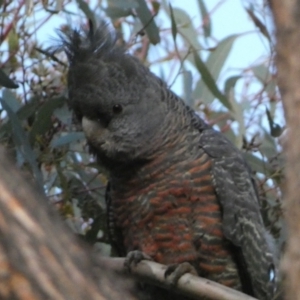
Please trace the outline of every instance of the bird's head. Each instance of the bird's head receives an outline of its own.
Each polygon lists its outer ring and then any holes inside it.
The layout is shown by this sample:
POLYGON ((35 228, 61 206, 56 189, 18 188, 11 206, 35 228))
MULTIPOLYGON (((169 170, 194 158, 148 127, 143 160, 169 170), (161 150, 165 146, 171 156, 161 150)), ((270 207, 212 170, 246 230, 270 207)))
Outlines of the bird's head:
POLYGON ((103 23, 94 31, 73 31, 63 38, 63 44, 70 63, 68 75, 69 105, 81 122, 87 139, 93 150, 100 160, 112 161, 118 163, 147 159, 155 147, 156 137, 161 128, 167 113, 167 106, 163 100, 164 94, 169 92, 164 83, 135 58, 127 53, 122 47, 117 45, 116 34, 110 30, 107 24, 103 23))

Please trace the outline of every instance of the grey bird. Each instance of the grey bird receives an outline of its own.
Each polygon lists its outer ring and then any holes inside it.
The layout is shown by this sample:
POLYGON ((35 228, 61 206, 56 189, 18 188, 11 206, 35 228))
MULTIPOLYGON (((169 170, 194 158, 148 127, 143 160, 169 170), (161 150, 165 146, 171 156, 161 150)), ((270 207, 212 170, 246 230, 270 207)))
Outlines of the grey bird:
POLYGON ((277 284, 277 264, 271 239, 264 225, 260 210, 260 205, 256 185, 252 178, 250 169, 241 153, 226 137, 209 126, 189 107, 158 77, 117 43, 117 35, 103 21, 96 30, 73 30, 63 37, 63 46, 69 60, 68 83, 69 105, 81 123, 92 153, 96 156, 98 163, 107 169, 109 176, 108 205, 110 220, 110 232, 122 255, 126 255, 132 251, 139 251, 157 262, 168 265, 188 263, 195 269, 198 275, 264 300, 272 300, 277 284))

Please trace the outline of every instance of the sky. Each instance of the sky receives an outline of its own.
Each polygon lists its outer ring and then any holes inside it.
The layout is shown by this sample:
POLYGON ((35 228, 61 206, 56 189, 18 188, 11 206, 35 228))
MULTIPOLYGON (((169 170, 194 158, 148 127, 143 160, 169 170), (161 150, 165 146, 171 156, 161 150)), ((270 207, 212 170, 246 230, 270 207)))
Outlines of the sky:
MULTIPOLYGON (((206 0, 205 3, 209 12, 212 12, 211 15, 213 27, 212 30, 213 35, 216 39, 220 40, 234 33, 243 34, 235 43, 227 63, 231 68, 241 68, 259 61, 264 58, 265 58, 268 53, 267 44, 265 44, 263 39, 257 34, 257 30, 247 14, 243 5, 247 6, 246 1, 236 0, 222 0, 224 1, 216 0, 206 0)), ((179 7, 187 11, 194 23, 197 24, 201 23, 197 0, 188 0, 184 1, 180 0, 172 0, 171 2, 174 7, 179 7)), ((257 1, 262 3, 264 1, 257 1)))
MULTIPOLYGON (((232 34, 240 34, 234 43, 228 59, 224 65, 219 78, 219 85, 222 89, 225 80, 231 76, 239 74, 247 68, 267 62, 269 58, 269 44, 259 32, 246 12, 245 7, 252 5, 263 7, 263 0, 203 0, 211 17, 212 29, 212 36, 215 41, 215 45, 212 41, 209 46, 215 46, 218 42, 232 34)), ((199 27, 202 22, 199 9, 198 0, 164 0, 160 0, 171 4, 173 8, 177 7, 185 10, 191 19, 195 27, 199 27)), ((41 42, 45 42, 46 45, 55 35, 55 30, 62 24, 66 24, 65 14, 59 13, 51 18, 51 19, 43 29, 38 32, 37 39, 41 42)), ((160 28, 171 28, 170 19, 162 16, 158 15, 157 22, 160 28)), ((161 52, 158 50, 159 46, 152 46, 150 56, 150 60, 154 61, 158 58, 162 57, 161 52)), ((162 68, 165 73, 170 73, 170 65, 157 66, 153 65, 151 70, 160 75, 162 68)), ((179 77, 175 82, 172 88, 177 94, 182 95, 182 78, 179 77)), ((245 84, 241 79, 236 86, 236 90, 237 94, 241 94, 245 84)), ((260 88, 260 85, 252 82, 251 87, 253 93, 260 88)), ((192 76, 195 81, 199 78, 199 74, 197 70, 192 70, 192 76)), ((67 8, 71 7, 74 12, 78 12, 76 1, 72 1, 72 5, 67 8)), ((276 113, 280 118, 280 122, 283 122, 282 115, 282 111, 277 109, 276 113)), ((200 51, 203 58, 210 53, 207 51, 200 51)), ((91 3, 96 2, 96 0, 90 0, 91 3)), ((172 82, 172 77, 169 82, 172 82)))
MULTIPOLYGON (((204 0, 206 6, 208 11, 211 12, 212 24, 212 34, 217 40, 221 40, 231 34, 235 33, 244 35, 237 39, 232 50, 231 54, 225 67, 236 68, 243 68, 247 65, 253 64, 256 62, 260 62, 267 56, 268 52, 267 45, 261 37, 261 35, 257 34, 257 30, 244 9, 244 5, 249 6, 251 1, 233 0, 204 0)), ((170 0, 169 2, 173 7, 177 7, 187 11, 193 22, 196 26, 201 24, 201 19, 197 0, 170 0)), ((54 29, 60 26, 60 24, 66 24, 65 15, 59 14, 51 18, 53 19, 48 23, 47 27, 40 31, 38 37, 39 41, 47 41, 50 37, 55 35, 54 29)), ((256 0, 255 3, 262 3, 264 0, 256 0)), ((76 1, 73 1, 75 10, 76 10, 76 1)))

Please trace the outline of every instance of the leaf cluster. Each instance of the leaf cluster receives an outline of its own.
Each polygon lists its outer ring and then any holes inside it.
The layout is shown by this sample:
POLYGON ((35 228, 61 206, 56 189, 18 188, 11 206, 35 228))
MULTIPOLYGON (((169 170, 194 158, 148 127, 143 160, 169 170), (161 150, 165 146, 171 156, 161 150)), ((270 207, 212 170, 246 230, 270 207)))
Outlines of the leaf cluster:
POLYGON ((0 94, 0 142, 11 150, 19 167, 27 170, 40 188, 61 213, 74 231, 92 243, 96 243, 105 253, 109 253, 105 229, 105 173, 88 154, 83 133, 66 105, 66 78, 67 66, 66 57, 61 53, 53 53, 44 38, 46 32, 54 35, 58 26, 63 31, 70 27, 88 26, 88 19, 95 23, 100 18, 106 18, 121 34, 120 43, 125 44, 130 52, 141 60, 166 81, 191 106, 209 123, 221 131, 243 151, 259 184, 263 213, 266 222, 280 242, 284 240, 282 220, 281 200, 284 189, 282 145, 284 138, 283 127, 276 123, 276 116, 282 114, 280 97, 277 85, 276 72, 273 67, 273 42, 264 8, 258 5, 247 6, 245 10, 268 50, 269 56, 260 62, 234 71, 235 74, 226 75, 225 68, 235 43, 244 36, 236 31, 220 40, 214 37, 214 14, 218 7, 208 8, 209 1, 196 0, 198 22, 183 8, 176 7, 164 0, 160 1, 140 0, 74 1, 64 0, 34 1, 1 1, 0 6, 0 94))

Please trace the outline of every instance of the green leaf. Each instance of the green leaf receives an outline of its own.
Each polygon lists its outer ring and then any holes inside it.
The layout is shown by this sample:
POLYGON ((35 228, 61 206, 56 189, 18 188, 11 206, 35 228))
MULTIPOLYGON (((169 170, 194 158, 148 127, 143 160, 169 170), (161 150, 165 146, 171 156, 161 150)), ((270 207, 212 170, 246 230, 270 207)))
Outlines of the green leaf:
POLYGON ((106 13, 108 17, 115 18, 125 17, 131 15, 132 15, 132 9, 134 9, 138 8, 138 4, 136 0, 111 0, 107 2, 108 6, 105 10, 106 13))
POLYGON ((211 22, 210 15, 208 13, 207 9, 203 0, 198 0, 198 3, 202 19, 203 23, 204 36, 207 38, 208 37, 210 37, 211 33, 211 22))
POLYGON ((253 9, 251 8, 245 10, 247 11, 247 12, 250 17, 255 25, 266 38, 271 42, 272 39, 271 39, 267 29, 266 27, 254 13, 253 9))
POLYGON ((241 77, 242 76, 236 75, 238 76, 234 76, 227 78, 227 79, 224 85, 224 91, 226 96, 229 97, 229 95, 230 91, 234 88, 236 83, 241 77))
POLYGON ((229 99, 232 106, 231 114, 232 114, 234 118, 238 123, 239 127, 238 129, 238 133, 236 137, 235 144, 239 149, 242 147, 243 143, 243 139, 245 135, 246 130, 245 128, 244 119, 243 108, 241 104, 237 102, 235 98, 233 89, 229 89, 231 90, 228 93, 228 99, 229 99))
POLYGON ((271 173, 270 165, 262 159, 255 155, 249 152, 245 152, 244 155, 252 170, 258 172, 267 176, 271 173))
POLYGON ((21 104, 15 97, 13 93, 9 90, 4 88, 2 96, 5 100, 5 102, 9 103, 9 106, 11 110, 15 113, 19 110, 22 105, 21 104))
POLYGON ((252 68, 252 70, 256 78, 262 83, 265 88, 265 90, 270 98, 272 98, 276 95, 277 83, 275 78, 271 73, 269 70, 270 69, 263 64, 259 65, 258 65, 252 68))
POLYGON ((206 85, 213 95, 220 100, 220 101, 224 106, 230 110, 232 109, 231 105, 226 97, 221 93, 216 84, 215 80, 212 76, 206 65, 201 59, 197 52, 195 51, 193 52, 194 56, 195 65, 198 71, 200 72, 202 80, 206 85))
POLYGON ((41 135, 48 131, 51 128, 52 124, 51 117, 55 109, 56 109, 62 106, 66 102, 66 98, 62 97, 60 97, 49 100, 42 105, 37 112, 37 114, 35 120, 33 124, 30 132, 29 139, 30 143, 33 144, 35 140, 36 136, 41 135))
MULTIPOLYGON (((22 121, 28 118, 33 115, 36 111, 38 107, 39 103, 37 98, 33 97, 26 105, 24 105, 18 109, 18 106, 15 106, 17 107, 13 109, 16 113, 19 120, 22 121)), ((7 120, 9 121, 5 123, 0 126, 0 135, 1 139, 4 135, 11 134, 11 128, 12 128, 11 124, 11 120, 7 120)))
POLYGON ((193 81, 192 75, 191 71, 190 71, 183 69, 183 74, 182 72, 183 77, 184 93, 184 97, 186 104, 187 104, 192 107, 193 107, 192 89, 193 81))
POLYGON ((66 102, 63 106, 54 110, 54 116, 60 120, 63 124, 67 125, 71 125, 72 121, 72 112, 69 108, 66 102))
POLYGON ((160 2, 156 1, 152 1, 151 3, 153 8, 153 10, 156 16, 157 13, 158 14, 160 7, 161 7, 160 2))
POLYGON ((0 85, 7 88, 18 88, 18 86, 14 81, 10 79, 2 69, 0 69, 0 85))
POLYGON ((0 98, 0 100, 4 110, 6 111, 11 122, 12 129, 13 133, 13 137, 15 141, 15 145, 18 147, 21 147, 26 144, 26 141, 27 137, 15 112, 13 108, 12 106, 11 108, 11 102, 7 99, 4 97, 2 98, 0 98))
POLYGON ((50 144, 51 147, 56 148, 67 145, 68 144, 82 140, 86 137, 85 136, 83 132, 72 132, 67 134, 66 134, 57 138, 53 139, 50 144))
POLYGON ((19 49, 19 36, 17 32, 16 32, 14 28, 10 31, 8 37, 8 44, 10 53, 16 53, 19 49))
POLYGON ((273 122, 274 124, 273 119, 271 115, 269 110, 267 109, 269 108, 266 108, 266 112, 270 128, 270 130, 273 126, 273 122))
POLYGON ((271 75, 268 68, 263 64, 259 65, 258 65, 252 68, 252 70, 257 79, 264 84, 269 81, 271 80, 271 75))
POLYGON ((174 42, 175 43, 176 43, 177 29, 176 21, 175 21, 173 9, 170 3, 169 4, 170 13, 171 19, 172 35, 174 42))
POLYGON ((125 10, 121 8, 117 7, 112 7, 110 6, 105 9, 105 11, 106 15, 111 18, 114 19, 120 18, 122 17, 126 17, 132 14, 132 10, 130 9, 125 10))
POLYGON ((202 49, 202 47, 199 42, 198 38, 199 34, 195 29, 189 15, 183 10, 178 8, 173 8, 173 13, 174 19, 176 23, 177 28, 177 32, 181 34, 185 41, 187 41, 188 45, 192 45, 192 47, 198 50, 202 49))
POLYGON ((278 154, 277 147, 277 146, 273 137, 265 130, 264 131, 264 137, 260 146, 259 145, 259 150, 263 155, 269 159, 274 157, 278 154))
POLYGON ((110 0, 106 2, 108 2, 108 6, 111 7, 117 7, 124 10, 133 9, 134 9, 138 8, 139 4, 138 4, 137 0, 110 0))
POLYGON ((19 49, 19 36, 14 27, 9 32, 7 40, 8 44, 8 53, 10 53, 9 57, 8 58, 9 67, 13 69, 15 69, 19 67, 20 65, 20 63, 17 58, 15 54, 18 53, 19 49))
POLYGON ((20 120, 24 120, 29 118, 30 117, 37 111, 39 104, 39 98, 37 97, 32 97, 26 104, 21 107, 20 108, 17 112, 17 115, 20 120))
POLYGON ((283 130, 283 128, 281 128, 281 126, 275 123, 268 108, 266 108, 266 112, 268 121, 269 122, 270 132, 272 137, 278 137, 282 134, 283 130))
POLYGON ((232 48, 233 44, 235 41, 239 36, 240 35, 231 35, 220 41, 216 48, 212 51, 207 60, 207 64, 212 71, 213 75, 219 75, 220 72, 225 62, 229 55, 232 48))
MULTIPOLYGON (((215 49, 211 53, 206 61, 206 65, 212 76, 215 82, 217 80, 224 65, 229 55, 232 48, 234 42, 239 35, 231 35, 220 42, 215 49)), ((206 103, 210 103, 214 100, 215 96, 202 78, 197 82, 194 92, 194 99, 200 99, 206 103)))
POLYGON ((159 30, 154 21, 154 16, 153 16, 148 8, 147 3, 143 0, 137 0, 138 6, 136 9, 136 12, 139 18, 142 23, 151 43, 155 45, 160 42, 159 30))
POLYGON ((14 142, 19 154, 21 154, 25 161, 27 161, 31 167, 36 180, 41 191, 44 193, 43 184, 43 180, 42 175, 38 167, 35 154, 29 143, 28 138, 25 132, 22 127, 21 123, 16 114, 10 106, 11 102, 3 97, 4 98, 0 98, 0 101, 3 107, 6 111, 10 119, 12 128, 14 142))
POLYGON ((96 20, 93 12, 90 8, 86 1, 82 0, 76 0, 77 3, 79 7, 89 20, 91 20, 94 26, 96 25, 96 20))

